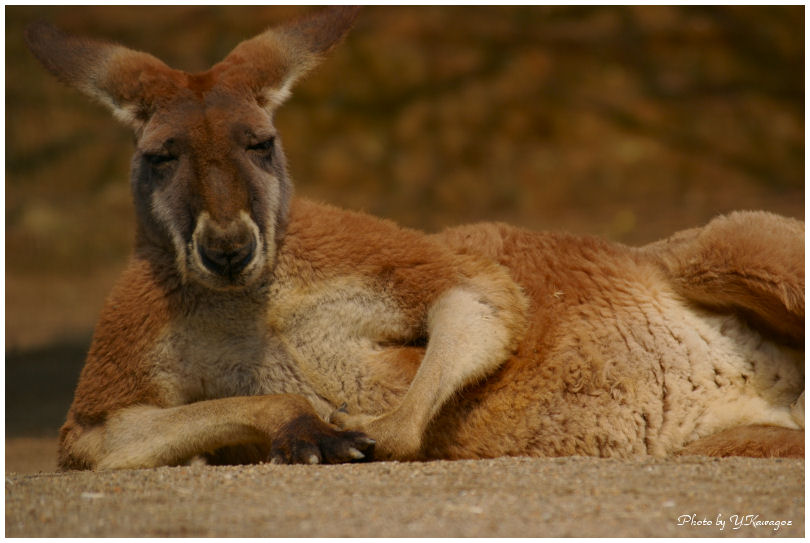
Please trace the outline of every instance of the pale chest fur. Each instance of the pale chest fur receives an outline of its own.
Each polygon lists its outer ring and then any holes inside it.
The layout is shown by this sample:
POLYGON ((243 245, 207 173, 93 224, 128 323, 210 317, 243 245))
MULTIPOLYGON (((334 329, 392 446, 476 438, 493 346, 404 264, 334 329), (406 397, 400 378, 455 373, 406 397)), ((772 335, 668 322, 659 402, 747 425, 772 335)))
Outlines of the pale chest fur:
POLYGON ((177 405, 212 398, 280 393, 294 393, 306 396, 323 417, 344 401, 374 411, 393 404, 406 388, 408 383, 390 377, 378 360, 392 342, 406 342, 415 332, 414 323, 407 322, 392 300, 360 278, 342 277, 314 284, 278 283, 252 295, 209 294, 195 301, 192 308, 168 323, 148 358, 167 403, 177 405))

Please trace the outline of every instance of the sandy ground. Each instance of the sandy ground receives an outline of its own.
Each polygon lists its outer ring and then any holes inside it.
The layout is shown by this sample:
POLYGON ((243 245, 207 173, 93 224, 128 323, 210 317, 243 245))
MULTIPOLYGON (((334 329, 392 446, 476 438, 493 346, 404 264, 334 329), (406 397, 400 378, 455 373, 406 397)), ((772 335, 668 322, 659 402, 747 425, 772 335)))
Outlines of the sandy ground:
POLYGON ((715 459, 690 457, 668 460, 620 461, 577 457, 554 459, 507 458, 491 460, 418 463, 389 462, 327 466, 281 466, 271 465, 224 467, 197 466, 97 473, 84 472, 54 473, 54 439, 10 439, 6 445, 6 537, 169 536, 340 537, 593 536, 618 537, 701 536, 804 536, 804 460, 715 459), (778 527, 766 522, 783 521, 778 527))

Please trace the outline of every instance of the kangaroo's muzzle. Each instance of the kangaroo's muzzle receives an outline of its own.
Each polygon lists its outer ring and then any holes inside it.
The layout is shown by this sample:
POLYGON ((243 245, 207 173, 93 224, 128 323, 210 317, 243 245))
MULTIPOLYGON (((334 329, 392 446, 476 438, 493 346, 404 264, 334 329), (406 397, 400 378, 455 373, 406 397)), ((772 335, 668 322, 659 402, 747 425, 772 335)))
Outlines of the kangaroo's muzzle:
POLYGON ((258 227, 243 210, 237 218, 224 225, 212 220, 207 212, 200 213, 192 238, 190 252, 191 267, 201 281, 218 286, 236 286, 248 284, 259 267, 261 248, 258 227))

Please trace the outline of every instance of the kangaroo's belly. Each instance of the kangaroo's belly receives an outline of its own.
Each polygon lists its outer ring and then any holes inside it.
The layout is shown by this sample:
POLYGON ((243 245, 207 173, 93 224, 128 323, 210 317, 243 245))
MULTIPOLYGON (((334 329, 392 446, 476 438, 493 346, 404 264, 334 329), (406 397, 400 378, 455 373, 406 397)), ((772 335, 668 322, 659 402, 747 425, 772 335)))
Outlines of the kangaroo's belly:
POLYGON ((727 428, 751 424, 767 424, 799 429, 789 407, 803 391, 803 353, 768 341, 735 317, 692 308, 664 288, 640 282, 598 289, 570 304, 554 307, 554 315, 543 317, 543 308, 535 302, 532 326, 518 353, 487 381, 469 390, 459 401, 445 409, 430 430, 430 444, 426 450, 427 457, 465 457, 511 455, 587 455, 628 457, 649 454, 661 456, 677 451, 689 442, 727 428))

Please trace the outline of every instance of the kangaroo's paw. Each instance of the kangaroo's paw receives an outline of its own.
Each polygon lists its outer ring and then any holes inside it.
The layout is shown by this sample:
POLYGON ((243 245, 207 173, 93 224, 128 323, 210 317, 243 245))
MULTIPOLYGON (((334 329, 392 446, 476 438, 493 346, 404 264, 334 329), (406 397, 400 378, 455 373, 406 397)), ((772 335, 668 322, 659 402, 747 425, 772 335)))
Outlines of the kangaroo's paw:
POLYGON ((375 459, 410 460, 416 458, 421 448, 421 434, 411 420, 400 416, 397 410, 378 417, 362 414, 351 415, 347 412, 345 404, 331 414, 329 421, 341 428, 362 432, 376 441, 375 452, 375 459))
POLYGON ((337 429, 327 424, 314 415, 303 415, 288 423, 283 427, 271 444, 270 461, 277 464, 326 464, 372 460, 374 456, 375 441, 359 431, 350 431, 337 429))

